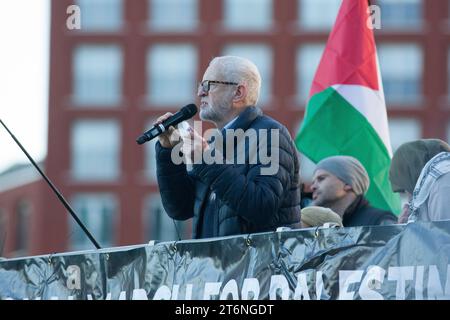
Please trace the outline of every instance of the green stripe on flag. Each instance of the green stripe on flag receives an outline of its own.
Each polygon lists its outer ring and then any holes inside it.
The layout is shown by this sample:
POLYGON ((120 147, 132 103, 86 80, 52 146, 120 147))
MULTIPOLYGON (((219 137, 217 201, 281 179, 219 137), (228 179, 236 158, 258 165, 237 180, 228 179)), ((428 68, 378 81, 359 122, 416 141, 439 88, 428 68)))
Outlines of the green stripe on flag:
POLYGON ((296 138, 296 144, 299 150, 315 163, 324 158, 335 155, 349 155, 358 159, 365 167, 370 177, 370 186, 366 196, 373 206, 385 210, 391 210, 396 214, 400 214, 400 199, 398 195, 393 193, 389 182, 388 175, 391 160, 385 145, 367 119, 336 91, 331 87, 311 97, 303 123, 299 133, 296 138))

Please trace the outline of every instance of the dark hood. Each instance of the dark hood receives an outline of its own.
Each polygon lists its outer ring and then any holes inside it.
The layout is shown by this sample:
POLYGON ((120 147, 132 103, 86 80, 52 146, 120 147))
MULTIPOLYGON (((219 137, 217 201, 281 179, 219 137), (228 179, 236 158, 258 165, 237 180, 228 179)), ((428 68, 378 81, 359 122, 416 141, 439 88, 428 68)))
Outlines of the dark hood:
POLYGON ((423 139, 406 143, 400 146, 394 154, 391 164, 389 174, 389 178, 394 192, 402 192, 407 191, 412 194, 417 181, 423 168, 427 162, 440 152, 450 152, 450 146, 444 141, 437 139, 423 139))

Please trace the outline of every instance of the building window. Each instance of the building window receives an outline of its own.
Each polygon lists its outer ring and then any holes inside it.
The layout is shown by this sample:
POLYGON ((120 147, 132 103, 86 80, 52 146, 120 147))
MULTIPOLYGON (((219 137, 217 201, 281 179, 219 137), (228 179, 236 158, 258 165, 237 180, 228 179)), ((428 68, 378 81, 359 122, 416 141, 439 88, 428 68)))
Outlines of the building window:
POLYGON ((177 105, 190 102, 194 100, 196 95, 197 61, 197 53, 194 46, 185 44, 163 44, 152 46, 149 50, 147 56, 147 90, 149 103, 160 105, 177 105))
POLYGON ((149 27, 151 31, 191 31, 197 27, 198 23, 198 0, 148 0, 149 15, 149 27))
MULTIPOLYGON (((156 169, 156 156, 155 149, 156 143, 159 139, 154 139, 152 140, 147 142, 144 147, 145 147, 145 175, 147 179, 151 182, 156 182, 157 180, 156 169)), ((155 119, 148 121, 146 128, 143 130, 145 131, 152 127, 153 125, 156 121, 156 119, 155 119)))
POLYGON ((401 144, 411 141, 416 140, 421 138, 421 133, 422 129, 419 121, 415 119, 409 119, 389 118, 388 122, 389 126, 390 138, 392 149, 393 152, 395 152, 401 144))
POLYGON ((74 53, 73 72, 74 77, 73 82, 73 100, 76 105, 91 105, 102 106, 119 105, 122 95, 122 53, 120 47, 113 45, 81 45, 75 49, 74 53))
POLYGON ((324 44, 310 44, 301 46, 297 51, 296 65, 297 81, 297 101, 302 105, 306 104, 308 99, 313 79, 319 65, 320 60, 322 56, 325 46, 324 44))
MULTIPOLYGON (((308 184, 312 182, 312 179, 316 164, 306 156, 300 151, 298 151, 298 155, 300 162, 300 171, 301 183, 305 183, 308 184)), ((295 129, 293 138, 295 139, 296 135, 300 132, 300 129, 303 123, 301 122, 295 129)))
POLYGON ((186 222, 178 221, 171 219, 165 211, 162 205, 160 194, 152 194, 146 198, 144 205, 144 221, 147 221, 147 227, 145 232, 144 239, 166 241, 174 241, 185 236, 186 222))
POLYGON ((243 31, 264 31, 270 28, 272 24, 272 19, 273 5, 271 0, 224 0, 224 24, 227 29, 243 31))
POLYGON ((76 3, 80 7, 81 19, 81 31, 116 31, 122 27, 123 19, 123 0, 77 0, 76 3))
POLYGON ((377 5, 381 6, 380 7, 381 17, 381 28, 398 29, 409 29, 413 28, 417 29, 421 29, 422 25, 422 0, 377 0, 377 5))
MULTIPOLYGON (((80 219, 98 243, 103 247, 110 247, 114 245, 114 233, 115 221, 118 210, 118 205, 116 197, 112 194, 106 193, 94 193, 90 194, 86 193, 76 194, 72 199, 72 205, 74 210, 80 219)), ((71 248, 74 250, 94 249, 94 246, 87 236, 70 215, 69 217, 69 221, 71 228, 71 248)))
POLYGON ((422 67, 423 61, 422 56, 422 52, 419 46, 414 44, 383 44, 379 46, 379 56, 383 86, 388 108, 391 104, 400 105, 416 104, 420 102, 422 85, 421 83, 422 75, 422 67))
POLYGON ((118 123, 114 120, 80 120, 75 122, 72 128, 72 137, 71 141, 72 153, 72 170, 73 178, 80 181, 110 181, 118 179, 119 175, 120 161, 120 128, 118 123))
POLYGON ((329 31, 334 24, 337 15, 342 1, 340 0, 298 0, 298 12, 299 22, 301 29, 305 29, 309 31, 314 30, 325 31, 329 31))
POLYGON ((231 44, 224 47, 223 54, 226 55, 238 56, 249 59, 251 61, 256 65, 259 70, 261 77, 261 88, 259 100, 259 104, 266 104, 271 96, 272 84, 272 52, 269 46, 262 44, 231 44))
POLYGON ((25 255, 27 251, 28 247, 29 237, 30 217, 31 211, 31 206, 29 202, 24 200, 18 202, 16 209, 16 227, 15 240, 16 238, 15 246, 15 250, 21 254, 19 255, 25 255))

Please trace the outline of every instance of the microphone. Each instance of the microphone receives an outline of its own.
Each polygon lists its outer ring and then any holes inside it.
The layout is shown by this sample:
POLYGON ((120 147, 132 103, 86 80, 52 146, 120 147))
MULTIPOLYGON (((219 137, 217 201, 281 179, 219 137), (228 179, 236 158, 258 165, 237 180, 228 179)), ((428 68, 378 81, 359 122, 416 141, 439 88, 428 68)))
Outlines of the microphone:
POLYGON ((179 111, 170 117, 159 124, 155 125, 150 129, 137 138, 136 141, 139 145, 143 144, 148 141, 149 141, 163 133, 171 126, 175 126, 181 122, 191 118, 197 113, 197 106, 194 104, 188 104, 179 111))

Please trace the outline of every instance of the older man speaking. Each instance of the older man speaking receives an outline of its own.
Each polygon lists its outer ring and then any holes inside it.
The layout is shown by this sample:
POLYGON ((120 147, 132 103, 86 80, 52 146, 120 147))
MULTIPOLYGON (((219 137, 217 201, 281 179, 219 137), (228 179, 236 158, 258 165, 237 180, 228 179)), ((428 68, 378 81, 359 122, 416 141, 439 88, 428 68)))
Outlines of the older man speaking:
MULTIPOLYGON (((191 129, 192 139, 183 136, 183 143, 192 147, 192 159, 197 154, 212 150, 218 162, 208 163, 192 161, 191 170, 183 163, 174 163, 171 155, 178 154, 172 152, 178 142, 173 137, 173 129, 159 136, 159 141, 156 146, 157 174, 163 205, 170 217, 179 220, 185 220, 193 217, 193 238, 206 238, 256 232, 272 231, 281 226, 295 227, 300 221, 299 164, 296 149, 287 129, 281 124, 261 112, 256 106, 261 85, 261 78, 257 67, 250 61, 241 57, 226 56, 213 59, 206 71, 197 93, 201 101, 200 118, 213 123, 223 133, 235 132, 254 133, 253 137, 245 143, 245 134, 243 141, 246 151, 254 150, 258 156, 252 158, 247 151, 244 163, 227 158, 224 162, 217 154, 233 153, 238 156, 236 146, 230 148, 234 138, 222 145, 222 150, 216 150, 217 145, 210 145, 200 135, 191 129), (267 166, 261 160, 260 151, 271 149, 271 154, 278 154, 275 170, 270 173, 264 173, 267 166), (273 130, 277 135, 269 137, 273 130)), ((189 159, 191 155, 188 148, 183 148, 182 151, 189 159)), ((168 113, 157 120, 161 122, 171 115, 168 113)))

